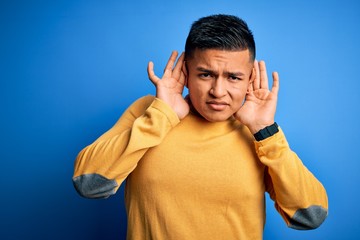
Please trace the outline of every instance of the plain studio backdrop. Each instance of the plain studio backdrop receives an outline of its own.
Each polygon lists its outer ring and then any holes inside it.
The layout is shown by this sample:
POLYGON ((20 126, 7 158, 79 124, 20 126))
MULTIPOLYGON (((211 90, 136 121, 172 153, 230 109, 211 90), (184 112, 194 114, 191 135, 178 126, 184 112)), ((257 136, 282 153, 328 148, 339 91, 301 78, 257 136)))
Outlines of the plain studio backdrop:
POLYGON ((116 195, 106 200, 90 200, 79 197, 72 186, 73 165, 77 153, 113 125, 129 104, 141 96, 156 93, 147 76, 146 67, 149 60, 154 61, 156 74, 160 75, 172 50, 183 51, 186 37, 192 22, 202 16, 219 13, 234 14, 245 19, 254 33, 257 46, 257 59, 266 61, 269 73, 277 70, 280 75, 280 91, 276 120, 283 129, 293 150, 299 155, 305 164, 322 182, 328 191, 329 203, 329 216, 321 228, 310 231, 299 231, 288 229, 267 195, 267 218, 264 236, 266 240, 311 239, 357 239, 360 234, 359 223, 359 147, 360 80, 359 76, 360 6, 357 1, 268 1, 216 0, 198 1, 119 1, 82 1, 78 0, 48 1, 2 1, 0 3, 0 108, 1 212, 0 239, 88 239, 124 239, 126 232, 126 219, 122 186, 116 195))

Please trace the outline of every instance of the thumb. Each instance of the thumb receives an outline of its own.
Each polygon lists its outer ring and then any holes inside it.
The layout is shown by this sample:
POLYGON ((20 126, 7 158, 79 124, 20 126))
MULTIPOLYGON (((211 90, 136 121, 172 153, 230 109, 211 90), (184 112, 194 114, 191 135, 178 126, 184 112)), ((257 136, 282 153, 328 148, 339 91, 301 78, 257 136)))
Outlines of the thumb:
POLYGON ((148 64, 147 70, 148 76, 151 81, 154 85, 157 85, 158 81, 161 79, 157 77, 154 72, 154 65, 152 61, 151 60, 148 64))

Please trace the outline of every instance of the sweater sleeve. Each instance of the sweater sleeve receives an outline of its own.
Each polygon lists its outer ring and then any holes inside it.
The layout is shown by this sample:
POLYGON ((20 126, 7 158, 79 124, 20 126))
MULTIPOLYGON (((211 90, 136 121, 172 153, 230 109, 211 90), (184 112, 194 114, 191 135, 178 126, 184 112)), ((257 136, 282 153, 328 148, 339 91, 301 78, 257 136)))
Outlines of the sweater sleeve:
POLYGON ((275 202, 275 206, 277 210, 281 215, 289 227, 301 230, 314 229, 320 226, 327 216, 328 210, 328 201, 326 192, 323 186, 303 164, 299 158, 290 148, 281 128, 278 133, 264 140, 255 143, 256 150, 261 162, 266 166, 267 170, 265 176, 266 187, 271 197, 275 202))
POLYGON ((147 96, 140 99, 130 106, 112 128, 105 133, 94 142, 82 150, 78 155, 75 162, 73 180, 74 187, 81 196, 88 198, 106 198, 116 193, 121 184, 132 171, 136 168, 137 164, 148 149, 161 143, 165 136, 173 127, 180 122, 175 112, 166 104, 160 100, 151 96, 147 96))

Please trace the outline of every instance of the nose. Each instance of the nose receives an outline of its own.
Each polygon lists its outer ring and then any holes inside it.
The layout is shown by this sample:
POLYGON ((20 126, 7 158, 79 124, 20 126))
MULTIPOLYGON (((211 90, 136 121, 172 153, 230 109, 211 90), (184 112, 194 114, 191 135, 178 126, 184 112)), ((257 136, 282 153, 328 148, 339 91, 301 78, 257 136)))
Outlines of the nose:
POLYGON ((215 78, 212 84, 212 88, 210 90, 210 94, 215 97, 218 98, 220 98, 226 95, 226 84, 224 80, 220 78, 217 78, 216 80, 215 78))

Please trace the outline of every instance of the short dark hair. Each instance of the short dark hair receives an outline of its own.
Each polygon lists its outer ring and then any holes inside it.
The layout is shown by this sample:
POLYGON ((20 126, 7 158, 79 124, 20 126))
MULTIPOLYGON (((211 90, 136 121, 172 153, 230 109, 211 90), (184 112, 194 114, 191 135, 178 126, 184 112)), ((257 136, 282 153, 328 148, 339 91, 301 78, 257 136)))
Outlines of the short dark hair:
POLYGON ((193 23, 186 41, 185 48, 185 57, 188 58, 192 57, 193 51, 197 49, 201 50, 212 49, 234 51, 244 50, 248 49, 250 53, 250 57, 254 60, 256 55, 255 43, 253 35, 246 22, 238 17, 231 15, 218 14, 201 18, 193 23))

